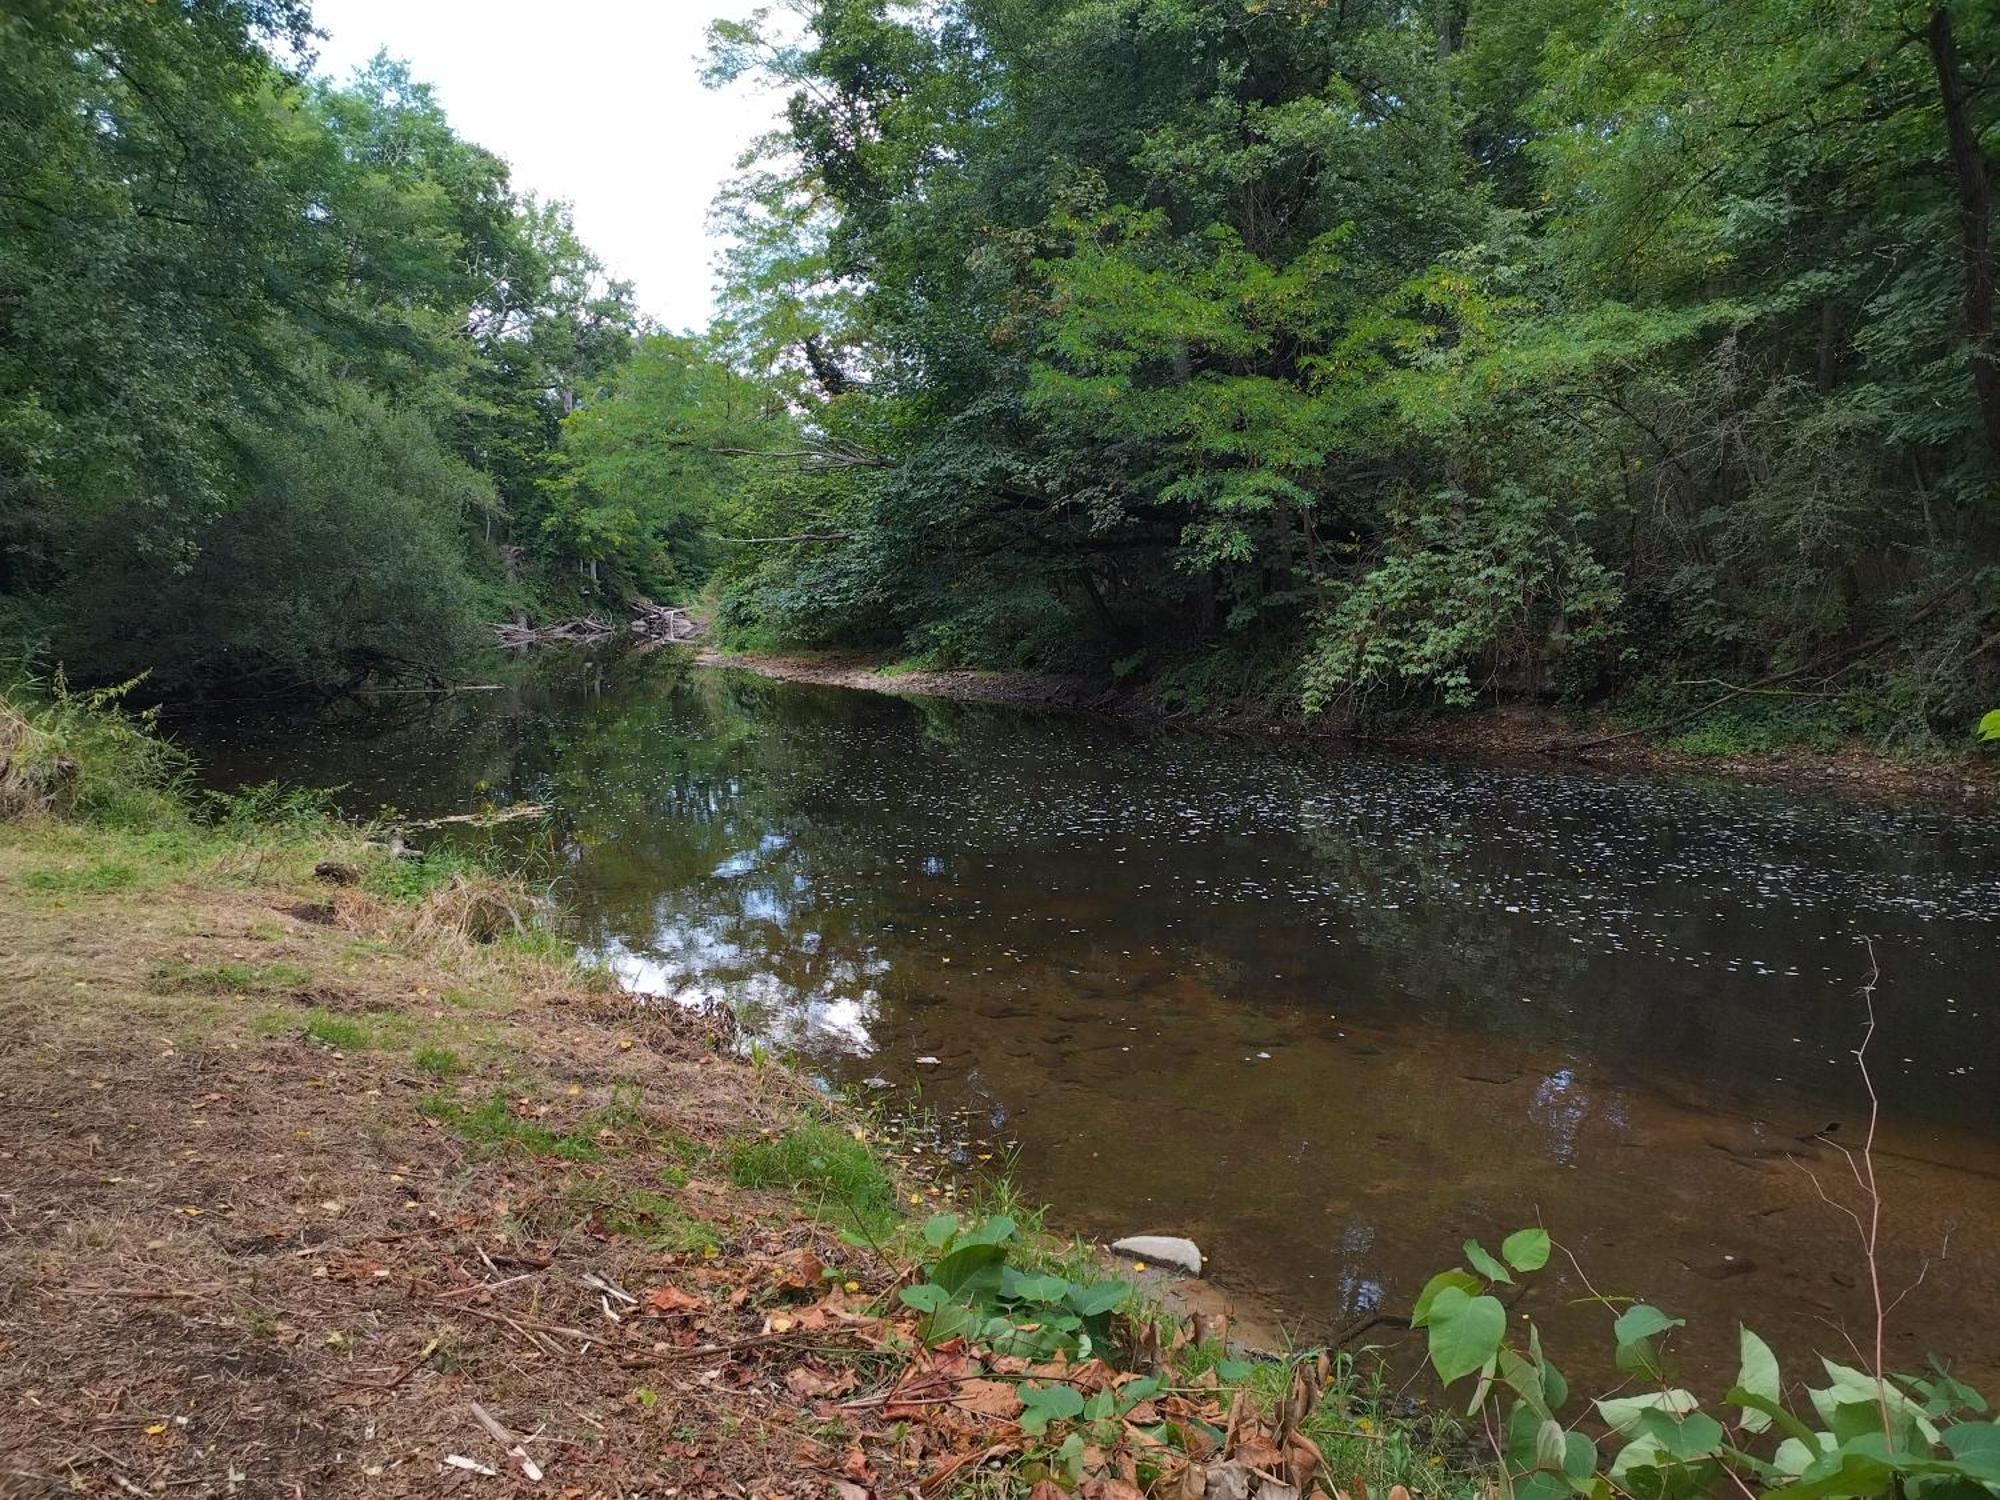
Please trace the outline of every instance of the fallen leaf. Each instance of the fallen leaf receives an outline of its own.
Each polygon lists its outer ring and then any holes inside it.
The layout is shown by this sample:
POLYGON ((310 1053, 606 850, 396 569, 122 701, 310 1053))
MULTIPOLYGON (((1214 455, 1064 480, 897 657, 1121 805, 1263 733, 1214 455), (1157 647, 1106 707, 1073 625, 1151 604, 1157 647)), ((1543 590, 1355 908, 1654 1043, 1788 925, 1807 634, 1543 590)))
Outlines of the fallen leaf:
POLYGON ((802 1399, 817 1399, 843 1394, 853 1389, 856 1383, 855 1373, 851 1370, 844 1370, 837 1373, 816 1369, 807 1365, 799 1365, 788 1371, 785 1378, 787 1389, 802 1399))
POLYGON ((968 1379, 961 1384, 951 1404, 961 1410, 971 1413, 1011 1420, 1019 1416, 1024 1406, 1013 1383, 983 1379, 968 1379))
POLYGON ((671 1285, 666 1285, 653 1290, 646 1295, 646 1305, 651 1312, 662 1315, 697 1311, 705 1309, 706 1305, 700 1298, 671 1285))

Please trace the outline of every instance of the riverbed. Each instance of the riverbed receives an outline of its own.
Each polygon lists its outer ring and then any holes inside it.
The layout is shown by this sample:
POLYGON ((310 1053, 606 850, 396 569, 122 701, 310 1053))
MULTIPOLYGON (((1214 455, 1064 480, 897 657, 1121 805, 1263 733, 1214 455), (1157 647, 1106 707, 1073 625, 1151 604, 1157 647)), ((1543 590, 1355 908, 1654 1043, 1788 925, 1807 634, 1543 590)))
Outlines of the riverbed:
POLYGON ((1854 802, 1734 784, 1262 745, 1047 710, 882 696, 696 667, 672 652, 619 659, 542 655, 483 693, 396 701, 306 723, 254 717, 173 721, 218 786, 276 779, 332 787, 347 810, 429 816, 511 801, 550 807, 542 852, 559 873, 577 942, 648 997, 732 1006, 754 1033, 827 1081, 937 1115, 940 1147, 968 1170, 1006 1162, 1025 1196, 1053 1203, 1055 1223, 1100 1238, 1147 1230, 1191 1235, 1210 1253, 1212 1280, 1310 1341, 1401 1311, 1461 1244, 1540 1221, 1566 1249, 1523 1302, 1572 1350, 1608 1348, 1608 1315, 1584 1291, 1643 1298, 1690 1320, 1678 1343, 1690 1368, 1727 1374, 1740 1320, 1759 1328, 1790 1361, 1874 1338, 1868 1276, 1841 1204, 1857 1201, 1848 1154, 1867 1137, 1871 1104, 1854 1054, 1875 1014, 1867 1061, 1882 1111, 1875 1154, 1887 1200, 1883 1281, 1892 1296, 1922 1278, 1889 1322, 1890 1364, 1915 1369, 1934 1350, 1974 1377, 2000 1369, 2000 984, 2000 822, 1959 809, 1854 802))

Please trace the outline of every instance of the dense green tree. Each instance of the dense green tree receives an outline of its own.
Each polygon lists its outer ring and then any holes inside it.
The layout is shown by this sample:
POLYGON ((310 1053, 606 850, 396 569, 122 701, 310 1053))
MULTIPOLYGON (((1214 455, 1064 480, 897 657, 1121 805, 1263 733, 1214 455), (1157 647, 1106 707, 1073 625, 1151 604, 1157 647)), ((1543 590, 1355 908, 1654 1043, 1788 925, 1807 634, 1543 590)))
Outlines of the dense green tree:
POLYGON ((1688 678, 1785 693, 1881 733, 1955 731, 2000 682, 1991 174, 2000 112, 2000 22, 1970 0, 1673 0, 1635 10, 1603 0, 1484 0, 1428 6, 1311 0, 965 0, 919 8, 873 0, 804 0, 759 23, 716 28, 718 74, 758 69, 792 87, 787 125, 744 203, 730 299, 738 351, 798 386, 808 426, 834 447, 860 441, 875 466, 831 506, 820 483, 795 486, 796 525, 767 514, 769 529, 825 537, 744 563, 725 620, 748 632, 842 631, 968 658, 1146 667, 1179 682, 1281 680, 1315 707, 1511 691, 1688 699, 1688 678))
POLYGON ((454 132, 430 90, 385 56, 342 83, 302 75, 312 35, 304 5, 270 0, 28 0, 0 12, 8 75, 0 121, 0 626, 90 677, 152 668, 171 683, 252 674, 332 686, 384 671, 436 674, 483 614, 532 605, 549 578, 574 578, 573 558, 543 512, 565 415, 607 378, 628 350, 636 320, 628 294, 578 241, 565 208, 516 195, 502 161, 454 132))

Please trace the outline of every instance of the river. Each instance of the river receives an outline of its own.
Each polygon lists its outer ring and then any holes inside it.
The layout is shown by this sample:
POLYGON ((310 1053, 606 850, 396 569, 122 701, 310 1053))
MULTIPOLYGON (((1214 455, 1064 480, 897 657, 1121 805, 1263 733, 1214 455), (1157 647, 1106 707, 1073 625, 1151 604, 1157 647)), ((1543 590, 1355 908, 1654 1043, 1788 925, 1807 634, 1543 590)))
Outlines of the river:
POLYGON ((1891 1296, 1920 1278, 1889 1324, 1890 1365, 1916 1369, 1933 1349, 1978 1378, 2000 1369, 2000 822, 1950 809, 1859 803, 1744 785, 1290 748, 1051 712, 808 687, 691 666, 672 652, 612 660, 547 654, 511 672, 499 691, 350 712, 339 721, 189 720, 173 726, 219 785, 274 779, 334 787, 350 811, 459 812, 486 800, 548 804, 576 940, 648 995, 723 1001, 818 1076, 937 1112, 959 1161, 1010 1160, 1019 1187, 1081 1233, 1184 1232, 1210 1252, 1213 1280, 1307 1340, 1401 1309, 1462 1242, 1541 1221, 1566 1248, 1527 1302, 1586 1370, 1609 1348, 1603 1309, 1570 1305, 1584 1287, 1643 1298, 1691 1320, 1678 1345, 1689 1368, 1728 1375, 1739 1319, 1760 1329, 1789 1360, 1873 1340, 1867 1277, 1850 1223, 1820 1197, 1856 1201, 1845 1146, 1865 1138, 1869 1105, 1853 1053, 1865 1030, 1861 983, 1880 964, 1870 1061, 1883 1112, 1876 1153, 1886 1198, 1884 1281, 1891 1296))

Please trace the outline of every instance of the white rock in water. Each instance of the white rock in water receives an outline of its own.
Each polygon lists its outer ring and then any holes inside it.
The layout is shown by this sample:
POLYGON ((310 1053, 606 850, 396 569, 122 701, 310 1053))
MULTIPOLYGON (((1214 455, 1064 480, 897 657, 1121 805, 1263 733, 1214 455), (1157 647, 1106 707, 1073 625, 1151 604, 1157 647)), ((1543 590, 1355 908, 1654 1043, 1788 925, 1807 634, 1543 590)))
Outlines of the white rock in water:
POLYGON ((1113 1242, 1111 1249, 1116 1253, 1129 1256, 1141 1262, 1163 1264, 1183 1269, 1196 1276, 1202 1275, 1204 1259, 1201 1251, 1193 1241, 1182 1237, 1155 1235, 1137 1235, 1113 1242))
POLYGON ((916 1065, 929 1067, 941 1065, 941 1061, 938 1057, 931 1055, 923 1055, 915 1059, 916 1065))

